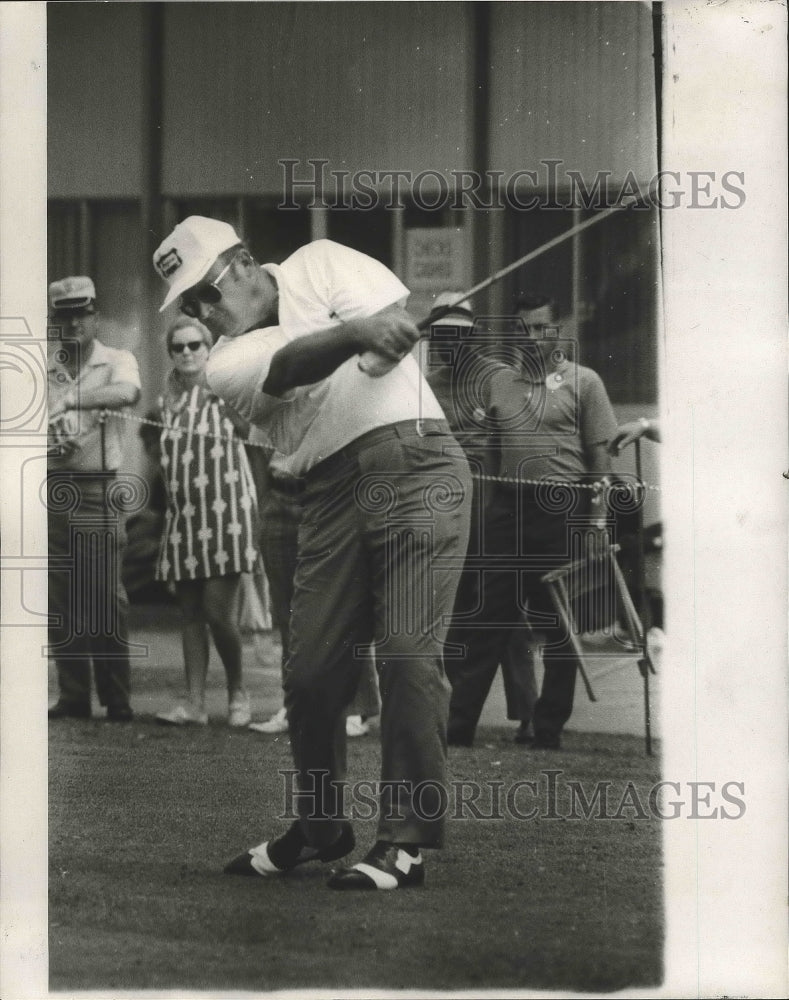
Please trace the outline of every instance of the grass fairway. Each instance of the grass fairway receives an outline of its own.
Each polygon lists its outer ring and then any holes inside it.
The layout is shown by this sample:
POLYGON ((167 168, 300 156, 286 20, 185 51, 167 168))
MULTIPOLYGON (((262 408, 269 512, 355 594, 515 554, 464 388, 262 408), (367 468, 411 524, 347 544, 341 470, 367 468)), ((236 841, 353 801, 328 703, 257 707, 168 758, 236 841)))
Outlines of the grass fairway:
MULTIPOLYGON (((630 780, 648 811, 648 788, 658 779, 659 761, 645 757, 640 737, 569 733, 562 753, 532 752, 513 744, 503 730, 481 729, 476 748, 450 750, 451 778, 480 784, 483 790, 475 805, 479 814, 500 818, 471 818, 470 807, 450 807, 467 817, 449 820, 447 848, 427 854, 426 888, 397 893, 341 894, 326 889, 324 866, 307 866, 282 879, 265 881, 221 875, 223 863, 241 850, 283 829, 286 823, 268 820, 282 811, 283 780, 277 771, 291 766, 287 741, 228 730, 217 721, 204 730, 172 730, 143 717, 131 725, 66 721, 50 726, 50 989, 102 989, 272 990, 289 988, 478 990, 483 988, 609 991, 652 986, 661 982, 663 932, 660 821, 620 802, 630 780), (608 781, 608 811, 618 819, 571 819, 570 781, 581 781, 588 799, 596 781, 608 781), (539 816, 527 820, 507 815, 506 790, 522 779, 536 781, 536 795, 523 786, 510 804, 524 814, 536 806, 539 816), (489 782, 504 782, 497 808, 489 782), (555 781, 553 806, 546 787, 555 781)), ((375 780, 380 756, 376 737, 350 741, 349 775, 375 780)), ((374 822, 356 821, 357 857, 374 841, 374 822)))

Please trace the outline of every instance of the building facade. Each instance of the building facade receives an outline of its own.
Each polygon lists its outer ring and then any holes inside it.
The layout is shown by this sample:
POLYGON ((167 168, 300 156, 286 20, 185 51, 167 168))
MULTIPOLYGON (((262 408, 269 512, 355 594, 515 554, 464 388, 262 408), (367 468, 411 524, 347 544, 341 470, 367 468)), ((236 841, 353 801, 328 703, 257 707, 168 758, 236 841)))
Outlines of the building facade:
MULTIPOLYGON (((661 61, 653 11, 643 2, 411 3, 75 3, 48 5, 49 277, 88 272, 96 279, 110 342, 133 348, 140 362, 146 406, 160 393, 166 364, 162 334, 169 317, 156 312, 163 293, 150 266, 151 253, 178 220, 195 212, 231 221, 260 260, 280 261, 303 242, 326 236, 370 253, 394 269, 412 291, 409 309, 421 319, 436 291, 466 288, 628 194, 647 191, 658 169, 656 65, 661 61)), ((620 417, 657 414, 658 210, 648 207, 615 214, 552 250, 475 300, 476 311, 490 316, 511 313, 517 293, 546 292, 558 300, 579 343, 579 358, 601 373, 620 417)))

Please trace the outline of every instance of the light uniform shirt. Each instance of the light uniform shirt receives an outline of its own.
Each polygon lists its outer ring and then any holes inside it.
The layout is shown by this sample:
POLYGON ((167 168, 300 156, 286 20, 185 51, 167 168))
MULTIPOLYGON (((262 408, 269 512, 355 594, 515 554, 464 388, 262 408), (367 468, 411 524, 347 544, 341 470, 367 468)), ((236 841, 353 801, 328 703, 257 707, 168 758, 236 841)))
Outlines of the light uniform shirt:
POLYGON ((499 408, 501 451, 500 476, 534 480, 553 477, 571 481, 581 479, 585 473, 597 471, 589 468, 589 451, 591 447, 609 441, 616 429, 617 422, 602 380, 593 370, 566 360, 547 376, 531 378, 526 371, 503 371, 496 376, 494 387, 499 408))
MULTIPOLYGON (((100 419, 101 409, 66 411, 68 433, 61 435, 58 442, 70 445, 59 455, 49 455, 48 468, 52 471, 96 472, 117 470, 121 464, 123 437, 127 422, 113 414, 107 417, 105 425, 104 465, 102 458, 100 419)), ((51 346, 48 362, 48 391, 50 404, 54 404, 68 392, 73 392, 79 400, 80 393, 120 383, 130 384, 140 390, 141 385, 137 361, 132 352, 107 346, 95 339, 90 357, 73 378, 57 358, 57 345, 51 346)))
POLYGON ((384 265, 361 253, 325 239, 304 246, 280 265, 263 265, 279 288, 278 325, 254 330, 236 338, 220 338, 209 356, 206 373, 210 387, 246 420, 263 430, 270 445, 288 458, 288 472, 298 476, 361 435, 377 427, 411 419, 443 419, 443 412, 423 377, 414 356, 408 355, 386 375, 374 379, 358 369, 358 356, 351 357, 326 378, 313 385, 296 388, 279 398, 261 392, 274 354, 281 347, 299 337, 357 319, 366 318, 407 297, 409 291, 384 265))
POLYGON ((447 418, 451 431, 468 458, 472 459, 474 467, 489 475, 497 475, 499 471, 499 439, 501 432, 501 419, 498 394, 517 377, 517 372, 494 358, 477 357, 470 365, 471 358, 467 352, 457 357, 461 364, 447 365, 431 370, 426 377, 447 418))

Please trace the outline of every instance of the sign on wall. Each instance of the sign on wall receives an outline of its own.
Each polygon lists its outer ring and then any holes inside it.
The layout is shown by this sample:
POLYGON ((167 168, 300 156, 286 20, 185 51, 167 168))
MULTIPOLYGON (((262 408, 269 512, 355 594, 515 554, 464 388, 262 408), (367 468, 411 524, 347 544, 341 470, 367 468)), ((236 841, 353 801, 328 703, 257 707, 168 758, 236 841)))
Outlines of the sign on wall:
POLYGON ((405 284, 413 291, 437 291, 464 287, 466 277, 466 258, 465 235, 462 228, 414 228, 405 230, 406 257, 406 275, 405 284))

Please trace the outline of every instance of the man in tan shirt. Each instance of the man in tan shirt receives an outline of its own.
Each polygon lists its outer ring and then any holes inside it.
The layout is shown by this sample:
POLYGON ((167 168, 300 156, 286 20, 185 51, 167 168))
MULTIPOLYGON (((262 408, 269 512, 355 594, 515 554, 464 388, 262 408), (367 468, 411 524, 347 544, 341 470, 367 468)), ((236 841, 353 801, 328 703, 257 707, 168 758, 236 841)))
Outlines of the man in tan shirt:
POLYGON ((100 704, 106 707, 108 720, 120 722, 132 719, 126 615, 127 598, 119 576, 125 538, 119 512, 111 512, 106 499, 122 459, 122 421, 102 418, 103 410, 116 410, 134 404, 141 395, 137 362, 130 352, 109 347, 97 339, 98 321, 95 286, 89 277, 75 276, 53 282, 49 287, 51 336, 48 363, 49 422, 48 491, 50 652, 57 664, 59 697, 48 713, 50 719, 87 718, 91 715, 91 666, 100 704))

